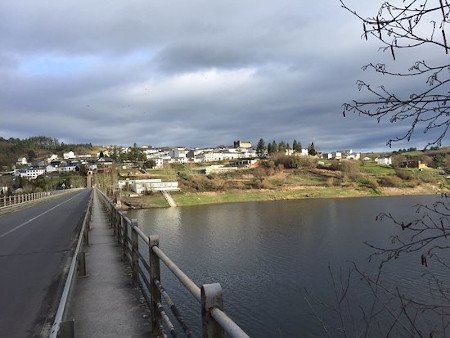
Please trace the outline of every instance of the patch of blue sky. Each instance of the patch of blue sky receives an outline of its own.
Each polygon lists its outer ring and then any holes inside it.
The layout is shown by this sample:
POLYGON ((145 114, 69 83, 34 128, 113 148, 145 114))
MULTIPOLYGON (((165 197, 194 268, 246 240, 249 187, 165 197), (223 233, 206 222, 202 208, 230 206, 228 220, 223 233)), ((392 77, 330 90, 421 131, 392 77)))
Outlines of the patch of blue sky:
POLYGON ((25 75, 37 75, 60 76, 70 75, 82 72, 94 65, 99 60, 95 57, 90 56, 88 57, 72 57, 48 55, 38 55, 40 56, 30 57, 24 60, 21 60, 20 69, 25 75))
POLYGON ((155 53, 155 52, 149 49, 137 49, 127 54, 122 57, 123 61, 130 64, 141 63, 145 63, 149 61, 154 57, 155 53))

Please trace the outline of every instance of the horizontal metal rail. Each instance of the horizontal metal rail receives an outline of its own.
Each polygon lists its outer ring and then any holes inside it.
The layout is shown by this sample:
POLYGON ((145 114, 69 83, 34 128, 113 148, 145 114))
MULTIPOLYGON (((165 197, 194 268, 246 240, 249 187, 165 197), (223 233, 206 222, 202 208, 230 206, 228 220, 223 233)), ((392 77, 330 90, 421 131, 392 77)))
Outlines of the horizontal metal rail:
POLYGON ((167 267, 178 279, 196 299, 200 302, 201 300, 201 290, 182 270, 178 268, 178 266, 164 254, 162 250, 155 246, 151 248, 154 251, 167 267))
POLYGON ((233 337, 248 337, 248 335, 224 312, 221 310, 217 308, 212 308, 211 310, 211 314, 214 319, 223 327, 227 334, 228 334, 233 337))
POLYGON ((73 322, 64 322, 72 290, 74 285, 75 279, 80 262, 80 258, 84 259, 82 249, 83 245, 88 243, 88 239, 89 223, 91 218, 93 194, 91 191, 91 194, 79 236, 77 244, 63 291, 51 330, 49 337, 54 338, 65 336, 71 336, 72 332, 61 334, 61 330, 68 330, 73 331, 73 322), (70 328, 65 327, 65 323, 69 323, 70 328))
POLYGON ((98 190, 104 207, 108 214, 113 229, 124 255, 130 263, 135 281, 142 289, 145 298, 150 307, 152 324, 154 335, 166 336, 163 330, 163 325, 168 328, 171 336, 176 337, 175 328, 162 305, 162 298, 168 304, 173 316, 177 319, 186 335, 191 338, 192 333, 185 323, 178 309, 160 282, 160 260, 173 273, 180 282, 194 297, 199 303, 202 316, 202 325, 203 337, 222 337, 226 334, 232 337, 249 337, 223 310, 222 291, 220 284, 205 284, 199 287, 159 248, 159 236, 147 236, 138 226, 137 220, 131 219, 125 213, 117 209, 112 201, 102 192, 98 190), (139 249, 140 238, 144 243, 149 253, 148 262, 139 249), (141 263, 146 270, 142 269, 141 263), (151 296, 149 300, 148 293, 151 296))

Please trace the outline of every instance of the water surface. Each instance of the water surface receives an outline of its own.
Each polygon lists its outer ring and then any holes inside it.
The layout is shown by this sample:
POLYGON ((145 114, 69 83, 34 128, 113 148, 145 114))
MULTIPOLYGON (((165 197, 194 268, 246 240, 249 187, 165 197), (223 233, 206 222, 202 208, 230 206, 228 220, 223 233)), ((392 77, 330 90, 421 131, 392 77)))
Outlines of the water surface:
MULTIPOLYGON (((367 261, 370 250, 363 242, 368 240, 372 243, 384 245, 389 241, 389 236, 398 231, 388 222, 381 222, 374 220, 380 212, 392 212, 405 221, 414 217, 415 205, 419 203, 430 203, 438 198, 433 196, 410 196, 406 197, 385 197, 254 202, 131 211, 130 216, 138 219, 139 224, 148 235, 159 234, 161 247, 171 259, 199 285, 206 283, 219 282, 223 286, 226 311, 249 335, 262 337, 271 336, 289 337, 302 336, 317 336, 323 333, 304 298, 305 287, 313 298, 331 302, 333 295, 328 268, 330 263, 335 270, 351 261, 368 270, 376 268, 367 261)), ((400 282, 414 293, 423 293, 424 284, 417 281, 424 269, 414 257, 388 270, 387 280, 400 282)), ((186 318, 196 326, 195 333, 199 334, 199 307, 169 272, 163 270, 163 283, 180 306, 186 318)), ((363 295, 367 292, 355 286, 352 291, 363 295)))

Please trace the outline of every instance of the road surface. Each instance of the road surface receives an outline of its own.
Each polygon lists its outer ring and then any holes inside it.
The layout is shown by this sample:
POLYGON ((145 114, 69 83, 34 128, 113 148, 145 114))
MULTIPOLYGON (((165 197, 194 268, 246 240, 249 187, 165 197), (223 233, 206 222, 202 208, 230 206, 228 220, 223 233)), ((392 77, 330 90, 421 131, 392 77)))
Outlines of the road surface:
POLYGON ((53 321, 63 288, 78 234, 80 230, 91 191, 91 189, 84 189, 33 206, 16 212, 0 216, 0 337, 32 337, 47 336, 53 321))

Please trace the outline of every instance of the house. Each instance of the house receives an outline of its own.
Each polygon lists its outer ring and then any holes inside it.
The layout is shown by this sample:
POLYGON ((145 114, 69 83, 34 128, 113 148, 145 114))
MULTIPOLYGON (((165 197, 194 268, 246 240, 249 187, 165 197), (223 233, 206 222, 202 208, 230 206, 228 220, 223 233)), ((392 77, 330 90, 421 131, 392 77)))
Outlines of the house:
POLYGON ((426 164, 421 162, 420 160, 407 160, 409 161, 401 162, 399 166, 403 168, 409 168, 422 169, 427 168, 426 164))
POLYGON ((185 148, 174 148, 170 151, 169 156, 172 158, 186 158, 187 156, 188 150, 185 148))
POLYGON ((73 151, 70 151, 66 153, 63 153, 63 158, 66 160, 71 159, 75 159, 76 157, 73 151))
POLYGON ((59 168, 50 164, 46 166, 45 169, 46 173, 51 173, 60 171, 57 169, 59 168))
POLYGON ((58 159, 58 155, 54 154, 51 154, 46 160, 47 163, 51 163, 51 162, 56 160, 58 159))
POLYGON ((251 142, 247 141, 237 140, 238 141, 234 141, 234 148, 250 148, 252 147, 251 142))
POLYGON ((19 157, 16 163, 18 165, 27 165, 28 163, 26 157, 19 157))
POLYGON ((108 166, 112 165, 114 161, 110 158, 106 157, 100 157, 97 162, 98 165, 107 166, 108 166))
POLYGON ((308 149, 304 148, 306 149, 302 149, 299 151, 295 151, 294 155, 299 156, 308 156, 309 152, 308 154, 308 149))
POLYGON ((67 164, 69 165, 64 165, 59 167, 58 170, 61 173, 74 172, 80 169, 75 165, 71 164, 67 164))
POLYGON ((379 165, 389 166, 392 165, 392 158, 390 157, 382 156, 384 157, 379 157, 375 158, 375 162, 379 165))
POLYGON ((30 168, 16 170, 14 174, 17 177, 21 177, 29 179, 35 179, 39 176, 45 174, 45 168, 33 167, 28 167, 30 168))
POLYGON ((121 191, 123 189, 128 185, 132 191, 136 193, 141 194, 147 191, 177 191, 179 190, 178 186, 178 182, 174 181, 175 182, 164 182, 160 179, 138 179, 134 180, 118 180, 118 187, 121 191))

